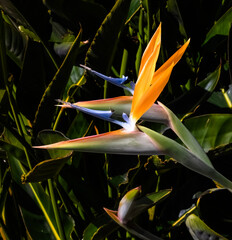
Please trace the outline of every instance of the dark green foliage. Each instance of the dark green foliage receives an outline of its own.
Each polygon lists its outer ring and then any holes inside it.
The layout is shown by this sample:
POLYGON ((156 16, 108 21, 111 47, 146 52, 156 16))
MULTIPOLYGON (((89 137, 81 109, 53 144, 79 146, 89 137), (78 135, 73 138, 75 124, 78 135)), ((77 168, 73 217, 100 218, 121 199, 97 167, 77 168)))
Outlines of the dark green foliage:
MULTIPOLYGON (((55 108, 56 98, 72 102, 124 95, 123 91, 114 86, 104 83, 102 79, 84 73, 78 64, 85 64, 95 70, 113 77, 118 77, 123 74, 129 76, 129 80, 136 82, 138 69, 143 51, 160 22, 162 22, 162 43, 157 68, 163 64, 187 39, 191 37, 191 43, 182 59, 175 68, 168 84, 158 99, 171 109, 183 122, 199 142, 218 171, 231 180, 232 128, 232 89, 231 66, 232 53, 231 30, 232 0, 193 0, 189 1, 171 0, 120 0, 116 1, 88 0, 51 1, 43 0, 0 0, 0 204, 0 233, 3 239, 50 239, 88 239, 137 239, 113 222, 104 211, 103 207, 116 210, 121 199, 129 190, 138 186, 142 186, 142 196, 165 189, 172 189, 170 195, 152 208, 136 217, 136 223, 151 233, 163 239, 192 239, 193 231, 204 234, 213 231, 228 239, 232 239, 231 228, 232 209, 231 200, 231 192, 225 189, 215 190, 217 183, 187 169, 166 156, 127 156, 39 150, 35 150, 33 146, 57 141, 66 138, 62 135, 74 138, 115 130, 117 127, 70 109, 55 108)), ((145 126, 163 133, 163 127, 153 123, 143 123, 145 126)), ((177 141, 176 135, 166 130, 163 134, 177 141)))

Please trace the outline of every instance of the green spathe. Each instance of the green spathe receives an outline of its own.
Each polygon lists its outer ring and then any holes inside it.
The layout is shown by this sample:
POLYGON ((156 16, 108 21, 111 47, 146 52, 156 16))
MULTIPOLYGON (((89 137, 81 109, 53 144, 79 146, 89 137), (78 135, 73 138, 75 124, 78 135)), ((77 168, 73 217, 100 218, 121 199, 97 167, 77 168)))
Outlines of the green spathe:
POLYGON ((139 125, 139 129, 145 133, 150 137, 153 142, 154 146, 166 155, 172 157, 178 162, 188 168, 217 182, 226 188, 231 189, 232 189, 232 182, 230 181, 221 174, 212 166, 211 166, 195 155, 187 149, 173 140, 160 134, 145 127, 139 125))

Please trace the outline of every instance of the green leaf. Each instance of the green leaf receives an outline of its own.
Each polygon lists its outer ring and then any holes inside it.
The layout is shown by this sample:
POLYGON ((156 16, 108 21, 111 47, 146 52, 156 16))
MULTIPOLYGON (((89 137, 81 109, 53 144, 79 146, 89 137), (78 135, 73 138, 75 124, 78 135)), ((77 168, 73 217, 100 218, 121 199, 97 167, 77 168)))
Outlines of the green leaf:
POLYGON ((85 61, 87 66, 91 66, 91 68, 104 74, 109 74, 114 57, 118 40, 118 36, 122 29, 125 23, 128 13, 131 1, 132 0, 118 0, 110 12, 106 17, 103 22, 101 26, 98 30, 95 36, 87 53, 85 61))
MULTIPOLYGON (((15 26, 11 24, 6 20, 5 21, 5 43, 8 57, 9 56, 21 69, 23 64, 23 59, 25 52, 27 40, 26 36, 18 31, 18 30, 15 26)), ((7 17, 3 15, 4 19, 7 18, 7 17)))
MULTIPOLYGON (((20 162, 17 156, 15 153, 14 147, 12 146, 10 151, 7 152, 9 162, 12 176, 13 179, 25 192, 36 204, 41 210, 42 211, 51 231, 53 234, 56 240, 60 240, 60 238, 58 234, 58 230, 57 228, 52 206, 50 199, 40 184, 36 183, 32 183, 24 184, 21 183, 21 176, 27 172, 20 162)), ((67 215, 65 215, 61 212, 62 217, 63 215, 63 220, 64 228, 66 231, 66 236, 68 239, 71 233, 70 229, 73 229, 73 222, 71 218, 67 215)))
POLYGON ((219 234, 214 231, 209 227, 198 217, 194 214, 192 214, 188 216, 186 220, 186 225, 188 228, 190 233, 194 240, 199 240, 212 239, 227 240, 229 239, 225 238, 219 234))
POLYGON ((179 26, 179 30, 183 37, 187 38, 187 35, 185 29, 183 20, 179 9, 178 4, 176 0, 168 0, 167 3, 168 11, 175 17, 178 22, 179 26))
POLYGON ((103 239, 109 235, 111 233, 119 228, 119 226, 112 221, 110 222, 108 221, 109 219, 107 215, 105 214, 98 217, 88 225, 83 234, 83 240, 99 240, 103 239))
POLYGON ((54 237, 45 219, 43 214, 34 213, 22 207, 20 207, 21 212, 28 231, 30 235, 33 240, 41 240, 41 239, 45 240, 49 240, 54 239, 54 237))
POLYGON ((198 87, 199 86, 209 92, 213 92, 213 91, 215 88, 219 80, 221 72, 221 65, 219 65, 217 69, 213 72, 208 75, 205 79, 198 83, 198 87))
POLYGON ((225 145, 231 143, 232 141, 232 114, 209 114, 205 115, 191 118, 184 121, 184 123, 189 130, 198 141, 205 151, 207 152, 221 145, 225 145))
POLYGON ((209 163, 205 162, 205 160, 201 159, 184 147, 173 140, 162 135, 147 128, 140 126, 139 125, 139 129, 145 133, 151 138, 154 143, 154 144, 160 151, 163 155, 167 155, 173 158, 178 162, 184 166, 204 176, 216 181, 217 182, 226 188, 232 189, 232 182, 226 178, 221 174, 212 166, 211 167, 209 163))
POLYGON ((126 23, 127 24, 138 11, 141 7, 142 7, 141 2, 140 0, 131 0, 131 3, 129 9, 127 18, 126 23))
POLYGON ((55 99, 59 99, 61 96, 69 79, 74 63, 75 65, 76 58, 79 52, 79 46, 81 38, 82 31, 81 30, 72 45, 62 64, 58 70, 47 88, 44 93, 39 105, 38 109, 36 113, 34 124, 34 130, 36 133, 40 130, 42 130, 46 128, 51 128, 51 123, 53 119, 55 111, 54 102, 55 99))
POLYGON ((13 19, 15 20, 18 25, 22 25, 23 27, 31 32, 35 35, 39 37, 41 40, 46 42, 49 39, 51 27, 49 23, 49 16, 47 10, 41 1, 37 1, 37 0, 32 2, 29 0, 24 1, 20 3, 20 2, 13 0, 0 0, 0 8, 13 19), (38 19, 40 20, 38 23, 38 19))
MULTIPOLYGON (((52 159, 46 160, 39 163, 31 170, 26 174, 22 175, 22 181, 23 183, 32 182, 37 182, 44 181, 48 179, 53 178, 57 176, 64 165, 71 157, 73 152, 69 150, 65 151, 53 150, 48 150, 49 154, 52 159)), ((38 140, 44 144, 48 144, 67 139, 64 135, 58 132, 48 131, 41 131, 38 136, 38 140)))
POLYGON ((43 161, 38 164, 31 170, 26 174, 22 175, 22 183, 24 184, 30 182, 39 182, 44 181, 57 176, 62 168, 63 168, 64 164, 70 159, 71 155, 67 155, 67 157, 58 158, 54 159, 51 159, 43 161))
MULTIPOLYGON (((64 136, 65 135, 58 131, 47 130, 43 130, 38 134, 38 138, 37 139, 40 143, 45 144, 51 144, 60 141, 67 140, 68 138, 64 136)), ((69 150, 62 150, 64 151, 58 150, 49 150, 49 154, 51 158, 59 158, 66 157, 66 156, 71 154, 73 152, 69 150)))
POLYGON ((219 20, 217 21, 216 22, 207 34, 203 44, 204 45, 212 38, 217 35, 222 35, 227 36, 229 33, 232 21, 232 8, 229 8, 225 14, 221 16, 219 20))
POLYGON ((229 85, 227 92, 226 90, 225 92, 223 88, 220 92, 213 92, 209 99, 208 98, 208 102, 222 108, 231 108, 232 96, 232 85, 229 85))

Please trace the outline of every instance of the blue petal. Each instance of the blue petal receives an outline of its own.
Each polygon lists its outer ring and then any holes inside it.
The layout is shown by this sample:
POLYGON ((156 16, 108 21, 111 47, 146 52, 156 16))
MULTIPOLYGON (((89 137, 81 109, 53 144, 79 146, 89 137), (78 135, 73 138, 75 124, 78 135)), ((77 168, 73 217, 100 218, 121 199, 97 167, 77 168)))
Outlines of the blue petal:
POLYGON ((97 117, 104 120, 107 120, 112 116, 113 112, 109 110, 110 111, 96 110, 90 109, 82 107, 79 106, 68 102, 63 101, 58 99, 59 100, 55 100, 63 104, 67 105, 72 108, 76 109, 80 111, 88 114, 92 116, 97 117))
POLYGON ((129 87, 122 84, 129 78, 126 76, 121 77, 123 78, 115 78, 109 77, 98 72, 84 65, 79 64, 81 65, 79 66, 87 70, 88 71, 89 71, 93 74, 109 82, 119 87, 121 87, 125 89, 131 93, 133 96, 134 89, 133 87, 129 87))
MULTIPOLYGON (((90 109, 83 107, 81 107, 77 105, 67 102, 57 99, 56 101, 65 105, 67 105, 71 108, 77 109, 77 110, 90 115, 98 118, 104 120, 114 123, 121 126, 122 127, 127 129, 128 127, 129 122, 124 122, 111 118, 113 113, 111 110, 107 111, 108 110, 96 110, 90 109)), ((62 107, 62 105, 57 105, 60 106, 62 107)), ((128 120, 128 117, 127 118, 128 120)))
POLYGON ((127 76, 123 76, 123 78, 115 78, 109 77, 98 72, 84 65, 82 65, 80 64, 81 67, 89 71, 93 74, 107 81, 111 82, 111 83, 119 86, 125 82, 128 78, 127 76))

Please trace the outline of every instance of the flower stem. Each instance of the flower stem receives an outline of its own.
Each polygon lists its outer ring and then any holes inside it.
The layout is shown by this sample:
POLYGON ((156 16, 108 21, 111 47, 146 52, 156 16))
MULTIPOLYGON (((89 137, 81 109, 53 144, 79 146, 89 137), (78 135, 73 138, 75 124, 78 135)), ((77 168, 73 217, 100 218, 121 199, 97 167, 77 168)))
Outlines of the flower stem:
POLYGON ((52 179, 48 179, 48 184, 51 200, 52 204, 55 217, 58 229, 59 235, 61 240, 66 240, 66 239, 63 227, 61 222, 59 210, 57 205, 56 198, 54 192, 53 183, 52 179))

